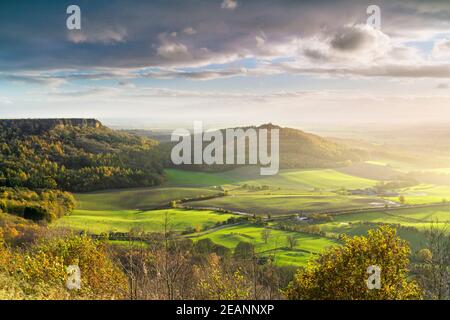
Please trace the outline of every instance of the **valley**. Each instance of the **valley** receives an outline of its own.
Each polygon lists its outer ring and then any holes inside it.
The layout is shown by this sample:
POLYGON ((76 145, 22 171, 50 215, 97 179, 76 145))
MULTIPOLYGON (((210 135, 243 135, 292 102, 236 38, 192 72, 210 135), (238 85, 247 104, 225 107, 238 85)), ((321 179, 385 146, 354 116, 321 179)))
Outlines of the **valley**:
MULTIPOLYGON (((320 265, 323 258, 347 250, 348 244, 364 242, 349 258, 353 259, 367 250, 400 250, 404 264, 410 266, 407 276, 427 275, 421 268, 435 252, 447 257, 446 251, 436 251, 430 239, 430 230, 446 239, 450 236, 450 181, 448 173, 449 163, 445 162, 440 166, 406 161, 411 158, 407 152, 400 158, 388 152, 382 155, 368 143, 338 142, 294 129, 280 127, 280 170, 276 175, 264 176, 260 174, 260 167, 247 165, 177 166, 170 162, 170 149, 174 145, 165 138, 159 141, 146 138, 145 132, 131 133, 112 130, 95 120, 85 119, 0 121, 1 154, 0 177, 0 240, 4 239, 0 259, 14 259, 14 264, 6 264, 3 274, 28 286, 39 269, 37 279, 47 285, 46 274, 48 262, 61 273, 55 281, 60 284, 65 278, 65 265, 82 260, 82 271, 92 275, 90 288, 104 288, 97 281, 96 271, 90 269, 94 260, 107 273, 116 274, 118 281, 133 295, 135 276, 148 294, 153 294, 152 285, 161 286, 170 277, 177 277, 178 288, 196 283, 187 294, 178 291, 177 296, 212 297, 199 283, 223 281, 232 286, 235 280, 246 290, 256 285, 262 293, 253 292, 253 297, 283 297, 280 290, 288 288, 296 273, 309 272, 320 265), (29 275, 24 279, 18 275, 17 265, 29 275)), ((154 298, 169 297, 170 289, 156 291, 154 298)), ((114 284, 108 291, 123 296, 114 284)), ((232 297, 250 297, 250 290, 232 297)), ((356 270, 365 270, 363 265, 356 270)))
MULTIPOLYGON (((425 244, 425 232, 432 223, 443 226, 450 221, 450 208, 445 199, 450 197, 450 186, 422 184, 396 189, 398 196, 384 196, 372 193, 354 195, 355 191, 373 188, 382 181, 367 178, 368 169, 358 177, 352 168, 332 169, 284 169, 277 176, 261 177, 253 168, 239 168, 225 172, 198 172, 166 168, 167 181, 159 187, 101 191, 90 193, 75 194, 77 206, 73 213, 57 221, 53 227, 65 227, 94 234, 125 233, 138 229, 145 233, 163 232, 165 218, 170 225, 170 229, 177 237, 195 240, 208 239, 233 251, 240 242, 247 242, 253 245, 258 256, 269 258, 277 265, 288 266, 303 266, 326 248, 340 243, 339 237, 343 234, 353 236, 366 234, 368 230, 386 224, 396 226, 399 236, 408 241, 414 251, 420 250, 425 244), (344 172, 353 171, 353 175, 344 172)), ((379 162, 369 162, 364 165, 377 173, 384 171, 396 172, 379 162)))

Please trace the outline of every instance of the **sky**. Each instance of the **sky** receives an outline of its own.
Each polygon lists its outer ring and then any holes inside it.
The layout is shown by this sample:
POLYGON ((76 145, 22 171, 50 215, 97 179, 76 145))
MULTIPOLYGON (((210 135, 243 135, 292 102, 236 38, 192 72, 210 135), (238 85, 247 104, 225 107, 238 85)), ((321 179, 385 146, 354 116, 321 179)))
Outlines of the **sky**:
POLYGON ((109 0, 0 1, 0 118, 96 117, 108 123, 132 127, 154 127, 203 121, 205 126, 255 124, 270 122, 282 125, 317 126, 338 125, 448 123, 450 117, 450 0, 411 1, 317 0, 208 0, 134 1, 109 0), (72 15, 66 13, 69 5, 77 5, 81 11, 81 30, 68 30, 66 20, 72 15), (366 12, 370 4, 380 7, 379 27, 367 22, 373 12, 366 12))

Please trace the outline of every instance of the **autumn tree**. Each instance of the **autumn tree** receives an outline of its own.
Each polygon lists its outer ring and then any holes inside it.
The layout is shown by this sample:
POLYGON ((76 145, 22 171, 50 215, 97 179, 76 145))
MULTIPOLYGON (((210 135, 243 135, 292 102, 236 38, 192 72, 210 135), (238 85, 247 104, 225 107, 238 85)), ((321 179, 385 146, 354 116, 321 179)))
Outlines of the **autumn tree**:
POLYGON ((239 269, 231 270, 233 269, 227 269, 224 265, 220 263, 220 257, 215 254, 211 254, 208 259, 207 264, 201 267, 197 266, 194 267, 194 273, 198 281, 197 290, 198 288, 197 295, 202 299, 227 300, 246 299, 250 297, 251 288, 251 284, 247 282, 247 281, 242 273, 239 269))
POLYGON ((305 269, 300 269, 291 283, 285 293, 288 299, 328 299, 351 300, 366 299, 370 300, 385 299, 419 299, 422 295, 421 290, 416 282, 408 279, 408 271, 410 250, 408 244, 397 236, 395 228, 384 226, 376 230, 369 230, 367 237, 361 236, 354 237, 342 236, 343 245, 330 248, 320 255, 316 261, 310 263, 305 269), (369 276, 368 271, 369 266, 377 266, 381 269, 380 280, 381 289, 369 289, 367 282, 369 276))

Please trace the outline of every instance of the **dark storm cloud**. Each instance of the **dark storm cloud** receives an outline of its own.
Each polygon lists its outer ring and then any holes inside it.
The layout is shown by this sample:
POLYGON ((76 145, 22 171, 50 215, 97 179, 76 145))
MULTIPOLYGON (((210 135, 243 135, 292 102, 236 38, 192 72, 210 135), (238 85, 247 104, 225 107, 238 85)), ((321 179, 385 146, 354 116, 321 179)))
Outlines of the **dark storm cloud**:
POLYGON ((356 28, 344 27, 342 31, 334 35, 330 43, 333 48, 338 50, 345 51, 354 51, 359 49, 365 46, 369 42, 374 40, 370 37, 368 33, 356 28))
MULTIPOLYGON (((348 0, 344 1, 244 0, 231 1, 225 5, 222 0, 123 1, 119 0, 37 1, 2 1, 0 5, 0 71, 8 73, 41 70, 49 71, 58 69, 77 70, 97 68, 114 69, 151 67, 185 67, 227 62, 250 56, 263 57, 291 54, 271 49, 284 44, 295 38, 309 37, 317 34, 334 35, 331 44, 335 50, 348 51, 355 50, 369 41, 365 34, 353 29, 342 29, 346 25, 364 23, 367 17, 366 8, 372 1, 348 0), (70 31, 66 29, 66 7, 72 4, 80 5, 82 13, 82 31, 70 31), (340 29, 346 31, 337 33, 340 29)), ((381 1, 382 13, 386 33, 399 33, 430 28, 443 28, 449 24, 450 5, 443 1, 381 1)), ((240 69, 225 71, 189 72, 177 72, 181 77, 202 79, 243 73, 240 69)), ((310 49, 306 54, 319 60, 323 58, 320 52, 310 49)), ((89 78, 89 74, 80 74, 79 78, 89 78)), ((106 76, 115 74, 104 70, 106 76)))

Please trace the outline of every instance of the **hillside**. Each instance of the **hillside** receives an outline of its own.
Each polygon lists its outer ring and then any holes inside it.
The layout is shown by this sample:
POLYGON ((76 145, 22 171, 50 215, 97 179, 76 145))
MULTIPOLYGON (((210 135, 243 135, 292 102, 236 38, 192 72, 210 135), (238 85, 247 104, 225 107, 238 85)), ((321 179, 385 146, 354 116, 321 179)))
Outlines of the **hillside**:
POLYGON ((119 188, 141 186, 150 186, 158 184, 163 180, 162 162, 157 142, 150 139, 112 130, 102 125, 99 121, 92 119, 21 119, 17 120, 0 120, 0 185, 11 187, 25 187, 31 189, 59 189, 67 191, 89 191, 110 188, 119 188))
POLYGON ((351 148, 344 144, 337 143, 317 135, 290 128, 280 128, 280 161, 282 169, 307 168, 314 168, 337 167, 346 165, 350 162, 360 162, 368 156, 360 149, 351 148))
MULTIPOLYGON (((271 124, 267 124, 256 127, 254 126, 250 127, 232 128, 246 130, 250 128, 262 129, 266 129, 270 132, 271 129, 279 129, 280 145, 280 169, 295 169, 318 168, 329 168, 345 166, 353 162, 359 162, 368 158, 367 153, 361 149, 353 148, 341 143, 333 142, 332 140, 299 130, 290 128, 285 128, 271 124)), ((183 165, 182 168, 186 169, 208 171, 219 171, 231 169, 237 167, 232 165, 216 165, 212 166, 196 165, 183 165)), ((165 146, 170 146, 174 143, 166 143, 165 146)), ((225 128, 222 132, 225 138, 225 128)), ((141 130, 138 134, 144 134, 141 130)), ((208 144, 204 142, 204 147, 208 144)))

